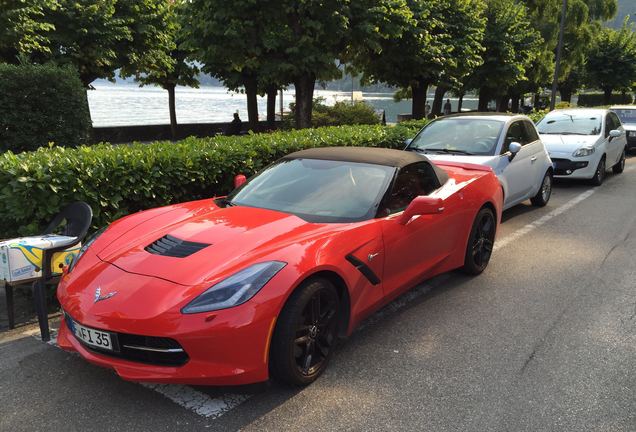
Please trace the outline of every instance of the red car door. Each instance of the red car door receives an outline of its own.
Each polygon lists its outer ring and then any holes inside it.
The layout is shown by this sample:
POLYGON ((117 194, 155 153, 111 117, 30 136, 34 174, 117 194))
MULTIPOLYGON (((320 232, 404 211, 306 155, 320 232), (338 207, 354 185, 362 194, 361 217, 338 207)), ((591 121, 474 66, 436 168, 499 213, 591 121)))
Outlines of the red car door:
POLYGON ((428 163, 419 163, 403 168, 398 175, 384 210, 388 215, 381 220, 381 225, 385 248, 383 289, 386 297, 392 299, 426 277, 451 254, 461 234, 453 222, 459 217, 459 208, 463 197, 453 194, 444 200, 444 210, 438 214, 417 216, 404 226, 399 222, 402 212, 416 196, 430 194, 431 169, 428 163))

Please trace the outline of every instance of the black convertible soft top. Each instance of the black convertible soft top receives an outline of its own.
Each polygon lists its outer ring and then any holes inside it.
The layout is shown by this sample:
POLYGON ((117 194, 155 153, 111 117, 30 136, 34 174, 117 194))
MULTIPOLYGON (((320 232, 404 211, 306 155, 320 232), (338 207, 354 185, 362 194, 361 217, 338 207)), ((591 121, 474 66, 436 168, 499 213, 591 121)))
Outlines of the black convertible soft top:
POLYGON ((399 169, 414 163, 425 162, 431 166, 436 174, 440 185, 444 184, 448 180, 448 176, 446 172, 434 164, 425 156, 416 152, 373 147, 324 147, 320 148, 312 148, 292 153, 284 157, 284 159, 312 159, 363 163, 395 167, 399 169))

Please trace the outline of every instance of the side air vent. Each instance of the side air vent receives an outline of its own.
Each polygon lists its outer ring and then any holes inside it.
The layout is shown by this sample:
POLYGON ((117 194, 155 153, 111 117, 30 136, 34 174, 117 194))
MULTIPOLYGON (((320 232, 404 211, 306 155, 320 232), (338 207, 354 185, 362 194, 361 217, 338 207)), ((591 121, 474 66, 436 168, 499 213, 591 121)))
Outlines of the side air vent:
POLYGON ((170 235, 167 235, 157 240, 145 248, 146 251, 150 253, 163 256, 167 256, 181 258, 187 257, 211 245, 210 244, 193 242, 182 240, 170 235))
POLYGON ((362 273, 365 278, 373 285, 377 285, 381 282, 377 275, 373 271, 373 270, 364 263, 352 255, 350 254, 345 257, 356 269, 362 273))

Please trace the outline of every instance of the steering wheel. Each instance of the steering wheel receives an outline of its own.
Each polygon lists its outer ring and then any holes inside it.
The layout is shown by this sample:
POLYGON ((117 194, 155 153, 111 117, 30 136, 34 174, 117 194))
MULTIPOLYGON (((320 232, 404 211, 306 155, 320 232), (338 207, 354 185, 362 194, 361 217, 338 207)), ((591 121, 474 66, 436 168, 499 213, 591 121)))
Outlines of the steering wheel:
POLYGON ((490 140, 486 139, 482 139, 475 142, 474 143, 475 146, 480 147, 481 152, 486 153, 490 152, 492 148, 492 143, 490 140))

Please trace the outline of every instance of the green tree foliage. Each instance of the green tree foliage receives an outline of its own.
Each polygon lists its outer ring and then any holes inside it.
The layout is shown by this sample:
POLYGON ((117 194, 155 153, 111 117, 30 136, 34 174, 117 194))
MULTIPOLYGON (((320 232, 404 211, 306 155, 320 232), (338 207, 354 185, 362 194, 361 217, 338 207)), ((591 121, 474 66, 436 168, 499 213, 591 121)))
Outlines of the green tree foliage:
POLYGON ((57 5, 56 0, 23 1, 25 0, 0 0, 0 62, 11 63, 17 63, 18 55, 27 55, 34 52, 45 53, 50 52, 48 36, 55 26, 46 19, 46 13, 57 5))
POLYGON ((470 0, 441 0, 437 1, 419 0, 408 0, 407 4, 411 12, 411 17, 402 21, 403 28, 399 37, 381 39, 377 51, 358 56, 356 61, 364 72, 366 81, 380 81, 405 89, 410 87, 412 96, 412 114, 415 119, 423 118, 428 86, 443 80, 451 84, 461 79, 477 65, 481 63, 482 43, 484 23, 481 17, 482 2, 470 0))
POLYGON ((137 72, 137 80, 144 85, 157 85, 168 91, 170 120, 172 136, 175 137, 177 124, 175 88, 179 85, 183 86, 198 87, 199 83, 197 78, 198 68, 193 62, 187 59, 192 56, 192 51, 184 46, 186 36, 183 28, 187 18, 184 13, 188 3, 179 0, 169 4, 165 17, 165 23, 164 34, 170 39, 163 46, 166 50, 165 54, 170 60, 168 64, 160 63, 152 63, 142 66, 137 72))
POLYGON ((273 58, 272 51, 276 43, 276 36, 273 32, 274 2, 270 0, 242 0, 231 2, 223 0, 192 0, 188 8, 189 21, 187 46, 193 51, 193 56, 203 63, 202 70, 219 79, 230 89, 236 91, 244 89, 247 97, 248 116, 251 128, 255 129, 258 124, 258 112, 257 99, 259 88, 259 72, 273 74, 277 73, 277 68, 268 62, 273 58))
POLYGON ((616 90, 625 91, 630 90, 632 85, 636 80, 636 34, 633 27, 629 26, 625 23, 620 30, 606 28, 598 32, 589 50, 586 68, 586 74, 588 86, 603 89, 604 97, 604 104, 610 104, 612 92, 616 90))
POLYGON ((295 112, 296 126, 302 128, 311 126, 313 92, 317 80, 326 80, 342 76, 335 59, 345 59, 358 50, 374 49, 380 39, 395 36, 392 23, 396 16, 408 13, 403 0, 361 0, 357 1, 327 0, 241 0, 230 3, 220 0, 195 0, 191 3, 192 43, 196 50, 196 55, 205 65, 202 69, 220 78, 231 88, 243 87, 248 96, 248 111, 251 123, 256 116, 256 93, 273 85, 282 86, 289 83, 294 84, 296 95, 295 112))
POLYGON ((513 0, 489 0, 485 14, 487 19, 484 41, 485 50, 483 64, 475 69, 469 78, 466 87, 479 90, 479 110, 486 110, 490 100, 507 94, 511 87, 527 80, 528 69, 540 53, 540 48, 543 41, 538 31, 533 28, 530 22, 526 6, 513 0))
POLYGON ((73 65, 79 72, 82 81, 86 87, 97 78, 113 79, 118 68, 123 75, 131 75, 140 70, 169 68, 171 60, 168 54, 172 41, 170 35, 166 33, 165 21, 169 10, 170 0, 58 0, 59 6, 49 11, 45 19, 54 25, 55 30, 49 34, 51 54, 38 59, 43 61, 52 60, 61 65, 68 64, 73 65))
POLYGON ((89 137, 91 125, 86 94, 75 70, 69 67, 61 68, 51 65, 16 65, 0 64, 0 152, 9 150, 16 152, 32 150, 50 143, 61 146, 75 146, 86 143, 89 137))

